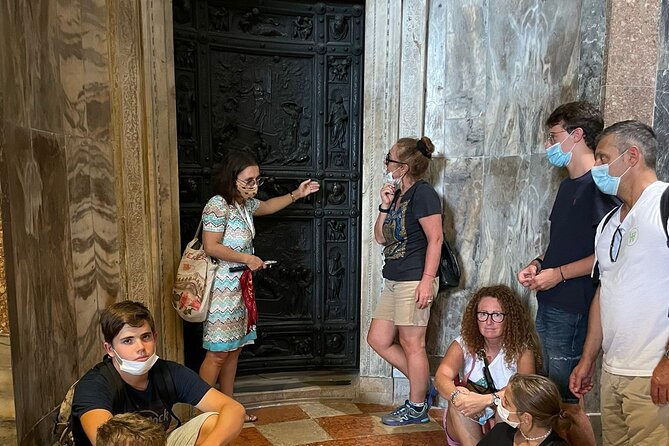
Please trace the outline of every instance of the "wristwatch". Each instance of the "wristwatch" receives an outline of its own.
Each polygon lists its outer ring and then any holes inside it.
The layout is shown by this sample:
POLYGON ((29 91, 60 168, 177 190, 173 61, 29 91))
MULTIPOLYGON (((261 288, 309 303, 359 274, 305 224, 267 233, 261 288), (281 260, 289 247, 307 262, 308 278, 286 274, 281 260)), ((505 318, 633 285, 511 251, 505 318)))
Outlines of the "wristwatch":
POLYGON ((495 406, 499 406, 500 404, 500 398, 498 394, 497 393, 493 393, 492 396, 492 404, 495 406))

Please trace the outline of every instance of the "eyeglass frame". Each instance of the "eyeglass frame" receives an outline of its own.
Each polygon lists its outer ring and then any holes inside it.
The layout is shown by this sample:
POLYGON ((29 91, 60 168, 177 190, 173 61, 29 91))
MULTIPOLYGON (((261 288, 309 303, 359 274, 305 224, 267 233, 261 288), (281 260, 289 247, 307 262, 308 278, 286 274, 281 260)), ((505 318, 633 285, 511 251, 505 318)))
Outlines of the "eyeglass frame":
MULTIPOLYGON (((568 128, 563 128, 563 130, 552 132, 549 131, 546 140, 547 141, 552 145, 556 144, 555 136, 561 133, 565 133, 573 134, 579 127, 574 128, 576 129, 570 130, 568 128)), ((568 137, 564 139, 566 140, 568 137)), ((563 143, 564 141, 560 142, 563 143)))
POLYGON ((494 323, 502 323, 504 320, 507 313, 499 312, 493 312, 491 313, 483 311, 477 311, 476 314, 477 320, 480 322, 487 322, 490 317, 494 323), (495 316, 492 315, 501 315, 501 320, 497 321, 495 320, 495 316), (482 315, 484 314, 486 315, 485 319, 482 320, 480 315, 482 315))
POLYGON ((389 153, 387 153, 384 159, 384 163, 386 166, 391 163, 402 164, 408 165, 408 163, 395 160, 391 159, 389 153))
POLYGON ((238 178, 235 180, 239 182, 248 187, 253 187, 257 185, 259 187, 267 181, 267 177, 263 176, 260 176, 254 179, 244 180, 238 178))
POLYGON ((623 230, 621 229, 622 223, 617 226, 614 232, 612 237, 609 251, 610 259, 612 263, 616 262, 619 255, 622 244, 623 238, 623 230), (618 242, 618 246, 616 252, 615 259, 613 253, 616 236, 618 233, 620 236, 620 241, 618 242))

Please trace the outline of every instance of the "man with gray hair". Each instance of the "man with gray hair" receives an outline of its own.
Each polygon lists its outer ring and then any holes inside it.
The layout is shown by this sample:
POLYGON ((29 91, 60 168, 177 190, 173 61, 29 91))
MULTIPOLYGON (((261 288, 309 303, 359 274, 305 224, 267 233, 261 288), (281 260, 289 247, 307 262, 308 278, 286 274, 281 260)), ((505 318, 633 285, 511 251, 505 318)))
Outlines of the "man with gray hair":
POLYGON ((623 121, 606 128, 599 137, 595 154, 596 164, 592 169, 593 180, 602 192, 618 196, 624 203, 603 219, 598 228, 595 240, 595 253, 600 272, 600 284, 590 308, 588 331, 581 359, 570 376, 570 390, 578 396, 592 390, 595 361, 601 348, 603 352, 601 387, 601 408, 604 445, 656 446, 669 444, 669 251, 665 230, 668 221, 661 219, 660 199, 668 184, 657 180, 655 169, 658 143, 654 133, 649 126, 637 121, 623 121))

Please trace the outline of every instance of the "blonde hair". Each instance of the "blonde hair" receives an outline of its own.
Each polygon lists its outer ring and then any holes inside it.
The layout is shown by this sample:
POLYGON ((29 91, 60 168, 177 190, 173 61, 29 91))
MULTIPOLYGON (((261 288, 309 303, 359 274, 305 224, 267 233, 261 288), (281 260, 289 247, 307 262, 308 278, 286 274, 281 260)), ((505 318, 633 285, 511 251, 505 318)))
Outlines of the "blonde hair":
POLYGON ((407 164, 409 168, 409 175, 413 178, 417 179, 421 178, 427 170, 432 154, 435 149, 433 143, 426 135, 419 139, 409 138, 401 138, 394 144, 397 148, 397 154, 398 160, 407 164))
POLYGON ((507 390, 511 394, 511 398, 516 408, 517 413, 529 413, 532 417, 533 422, 541 427, 551 427, 557 432, 567 432, 571 424, 571 419, 569 414, 561 409, 561 404, 562 400, 557 387, 553 381, 546 377, 534 374, 516 374, 509 380, 507 390))
POLYGON ((97 429, 96 446, 162 446, 166 445, 167 437, 164 429, 162 425, 158 424, 147 418, 133 413, 125 413, 115 415, 97 429))

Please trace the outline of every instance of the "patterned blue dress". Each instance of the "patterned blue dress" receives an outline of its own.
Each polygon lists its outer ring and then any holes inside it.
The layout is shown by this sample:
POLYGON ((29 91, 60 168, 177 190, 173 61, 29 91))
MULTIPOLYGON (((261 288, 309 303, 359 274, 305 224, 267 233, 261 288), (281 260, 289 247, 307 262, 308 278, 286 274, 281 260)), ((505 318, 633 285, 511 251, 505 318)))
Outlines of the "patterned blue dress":
MULTIPOLYGON (((234 350, 248 344, 252 344, 257 337, 255 327, 247 334, 247 311, 242 298, 240 283, 241 272, 230 272, 229 268, 241 264, 219 260, 219 264, 212 289, 211 304, 203 329, 203 347, 207 350, 221 352, 234 350)), ((233 204, 228 204, 219 194, 210 199, 204 208, 202 218, 204 231, 221 233, 223 238, 218 242, 238 252, 253 254, 253 231, 238 208, 233 204)), ((253 225, 253 214, 257 209, 260 203, 257 199, 249 199, 238 206, 250 217, 250 225, 253 225)))

